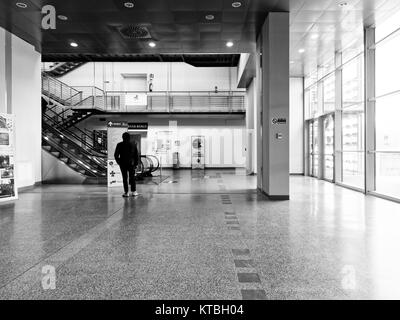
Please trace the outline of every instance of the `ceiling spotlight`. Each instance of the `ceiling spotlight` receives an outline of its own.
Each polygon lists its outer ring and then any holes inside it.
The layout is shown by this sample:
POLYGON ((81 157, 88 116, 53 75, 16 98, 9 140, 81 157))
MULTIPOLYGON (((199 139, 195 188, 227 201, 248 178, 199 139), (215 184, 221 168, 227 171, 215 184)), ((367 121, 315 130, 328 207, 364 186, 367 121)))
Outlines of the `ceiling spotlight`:
POLYGON ((345 7, 349 4, 346 2, 342 2, 338 4, 340 8, 341 7, 345 7))
POLYGON ((234 2, 233 1, 232 6, 233 8, 237 8, 241 7, 242 3, 238 1, 234 2))
POLYGON ((78 44, 75 42, 71 42, 70 45, 72 47, 78 47, 78 44))
POLYGON ((207 20, 214 20, 215 16, 214 18, 214 15, 210 14, 208 15, 206 15, 205 18, 207 20))
POLYGON ((156 47, 156 43, 152 42, 148 42, 150 43, 148 45, 153 48, 156 47))
POLYGON ((18 7, 24 9, 28 7, 28 5, 26 3, 22 2, 17 2, 16 5, 18 7))
POLYGON ((124 5, 125 7, 130 9, 134 7, 134 3, 132 2, 125 2, 124 5))
POLYGON ((300 53, 304 53, 305 51, 305 49, 301 48, 303 49, 299 49, 298 52, 300 53))
POLYGON ((234 43, 230 41, 226 43, 226 46, 229 47, 233 47, 234 44, 232 44, 234 43))
POLYGON ((318 34, 314 34, 311 36, 312 37, 310 38, 314 40, 319 38, 319 35, 318 34))
POLYGON ((58 17, 57 15, 58 19, 64 21, 68 20, 68 17, 64 15, 58 15, 58 17))
POLYGON ((290 64, 294 64, 295 62, 294 61, 290 61, 290 64))

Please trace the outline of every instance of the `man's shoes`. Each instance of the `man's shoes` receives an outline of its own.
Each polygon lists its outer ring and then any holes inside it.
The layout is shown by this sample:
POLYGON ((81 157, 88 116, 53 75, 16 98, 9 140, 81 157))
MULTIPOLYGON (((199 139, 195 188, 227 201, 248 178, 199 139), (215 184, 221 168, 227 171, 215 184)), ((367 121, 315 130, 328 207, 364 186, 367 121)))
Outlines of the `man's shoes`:
POLYGON ((136 197, 140 194, 136 191, 132 192, 131 191, 131 195, 132 197, 136 197))
POLYGON ((129 194, 128 193, 125 193, 121 196, 125 198, 129 197, 129 194))

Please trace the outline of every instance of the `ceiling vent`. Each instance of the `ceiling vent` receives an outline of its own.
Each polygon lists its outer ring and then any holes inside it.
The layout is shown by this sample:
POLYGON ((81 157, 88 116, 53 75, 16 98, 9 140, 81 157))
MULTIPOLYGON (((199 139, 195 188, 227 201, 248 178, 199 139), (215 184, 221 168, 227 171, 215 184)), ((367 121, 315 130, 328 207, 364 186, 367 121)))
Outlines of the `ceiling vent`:
POLYGON ((126 39, 151 39, 152 37, 149 30, 147 26, 141 25, 125 25, 127 26, 122 26, 118 28, 118 30, 122 37, 126 39))

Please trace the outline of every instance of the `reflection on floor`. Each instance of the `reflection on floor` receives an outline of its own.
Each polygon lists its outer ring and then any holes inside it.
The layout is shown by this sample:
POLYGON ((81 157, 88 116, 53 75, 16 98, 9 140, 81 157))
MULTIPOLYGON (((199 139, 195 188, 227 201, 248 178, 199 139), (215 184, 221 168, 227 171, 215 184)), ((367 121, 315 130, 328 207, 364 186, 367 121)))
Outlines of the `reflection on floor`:
POLYGON ((14 203, 0 205, 0 299, 264 299, 319 299, 400 298, 400 205, 335 186, 329 183, 309 178, 291 177, 291 201, 271 202, 255 191, 256 177, 248 177, 241 171, 208 171, 204 174, 188 171, 168 172, 170 178, 160 185, 148 184, 139 186, 140 198, 122 199, 120 189, 107 190, 104 186, 43 186, 20 195, 20 200, 14 203))

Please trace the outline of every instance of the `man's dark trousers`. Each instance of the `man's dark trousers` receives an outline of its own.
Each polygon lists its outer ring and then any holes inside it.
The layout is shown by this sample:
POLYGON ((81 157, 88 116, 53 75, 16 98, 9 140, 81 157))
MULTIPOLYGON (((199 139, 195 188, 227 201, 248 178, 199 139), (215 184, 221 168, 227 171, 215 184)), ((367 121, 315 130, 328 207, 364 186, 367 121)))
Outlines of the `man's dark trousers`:
POLYGON ((127 165, 120 165, 120 169, 122 174, 124 189, 125 193, 128 193, 129 189, 128 182, 128 174, 129 176, 129 183, 131 187, 131 192, 136 192, 135 170, 133 166, 134 165, 125 166, 127 165))

